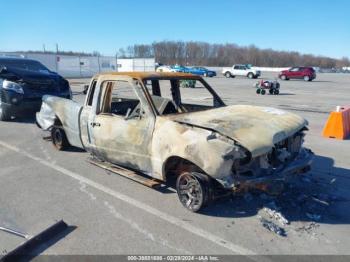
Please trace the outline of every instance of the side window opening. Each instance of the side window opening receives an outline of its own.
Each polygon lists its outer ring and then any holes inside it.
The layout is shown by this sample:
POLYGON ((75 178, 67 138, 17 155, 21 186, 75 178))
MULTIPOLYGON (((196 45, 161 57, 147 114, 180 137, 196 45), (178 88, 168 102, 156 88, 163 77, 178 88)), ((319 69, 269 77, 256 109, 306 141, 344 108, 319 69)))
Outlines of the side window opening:
POLYGON ((126 81, 108 81, 103 83, 101 96, 102 100, 100 114, 105 114, 121 116, 125 117, 132 118, 140 117, 142 113, 141 107, 141 103, 135 91, 130 83, 126 81))
POLYGON ((150 81, 146 84, 144 83, 151 96, 154 105, 160 115, 164 115, 180 113, 199 111, 211 108, 223 106, 224 105, 222 101, 211 93, 207 88, 203 82, 190 79, 175 79, 161 80, 155 79, 150 81))
POLYGON ((88 99, 87 106, 92 106, 94 94, 95 92, 97 82, 95 79, 92 83, 89 94, 88 99))

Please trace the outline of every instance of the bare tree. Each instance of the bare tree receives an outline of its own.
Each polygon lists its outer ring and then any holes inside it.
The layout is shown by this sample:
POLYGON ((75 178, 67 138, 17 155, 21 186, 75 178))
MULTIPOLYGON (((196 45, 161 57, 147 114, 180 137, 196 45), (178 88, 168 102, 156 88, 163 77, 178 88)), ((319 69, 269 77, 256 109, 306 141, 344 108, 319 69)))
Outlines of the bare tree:
POLYGON ((208 66, 229 66, 236 63, 251 64, 258 66, 283 67, 296 66, 311 66, 328 68, 350 66, 349 58, 345 57, 341 59, 337 59, 321 56, 317 56, 309 54, 302 54, 293 51, 289 52, 285 51, 275 51, 271 49, 261 49, 253 45, 245 47, 230 43, 224 44, 211 44, 204 42, 191 41, 187 42, 179 41, 163 41, 159 42, 155 42, 150 45, 145 44, 129 46, 124 56, 135 57, 155 57, 157 62, 167 64, 199 65, 208 66))

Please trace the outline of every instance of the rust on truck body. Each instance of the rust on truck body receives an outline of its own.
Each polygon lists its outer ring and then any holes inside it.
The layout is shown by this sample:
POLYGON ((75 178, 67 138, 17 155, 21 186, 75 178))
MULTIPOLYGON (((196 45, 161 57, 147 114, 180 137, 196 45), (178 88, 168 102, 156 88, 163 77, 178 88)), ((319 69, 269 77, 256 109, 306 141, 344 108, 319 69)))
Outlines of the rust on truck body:
POLYGON ((56 124, 62 125, 70 144, 85 149, 99 159, 134 170, 139 171, 161 181, 167 181, 168 175, 194 170, 207 175, 225 189, 236 190, 245 186, 258 185, 272 179, 282 179, 284 175, 299 173, 308 168, 311 162, 312 153, 302 147, 303 139, 307 124, 306 120, 294 114, 274 108, 245 105, 226 106, 212 88, 199 76, 181 73, 161 73, 128 72, 124 73, 103 73, 92 78, 86 100, 83 106, 69 100, 48 96, 44 97, 41 111, 37 115, 37 121, 43 129, 49 129, 56 124), (188 105, 182 104, 179 80, 194 80, 202 83, 211 96, 213 103, 208 106, 188 105), (111 98, 114 86, 118 89, 119 80, 128 84, 139 103, 124 115, 116 115, 108 111, 114 104, 119 105, 135 102, 122 98, 111 98), (159 89, 159 80, 169 80, 174 99, 162 98, 159 89))

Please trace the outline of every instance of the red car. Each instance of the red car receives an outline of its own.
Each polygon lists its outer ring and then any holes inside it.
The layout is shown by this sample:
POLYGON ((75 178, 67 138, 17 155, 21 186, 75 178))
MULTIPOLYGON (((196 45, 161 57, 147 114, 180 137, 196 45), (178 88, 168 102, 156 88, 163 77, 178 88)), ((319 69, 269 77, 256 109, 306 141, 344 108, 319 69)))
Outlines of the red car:
POLYGON ((306 81, 311 81, 315 79, 316 78, 316 74, 315 70, 311 67, 293 67, 288 70, 285 70, 281 72, 280 71, 279 78, 283 80, 296 79, 303 79, 306 81))

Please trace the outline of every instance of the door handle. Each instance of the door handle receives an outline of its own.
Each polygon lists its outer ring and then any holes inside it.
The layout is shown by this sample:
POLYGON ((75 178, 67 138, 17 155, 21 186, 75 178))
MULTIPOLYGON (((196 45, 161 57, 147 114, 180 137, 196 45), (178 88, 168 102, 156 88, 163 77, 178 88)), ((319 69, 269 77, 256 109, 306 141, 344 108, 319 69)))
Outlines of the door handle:
POLYGON ((92 127, 96 127, 94 126, 99 127, 101 126, 101 124, 96 122, 92 122, 91 125, 92 127))

